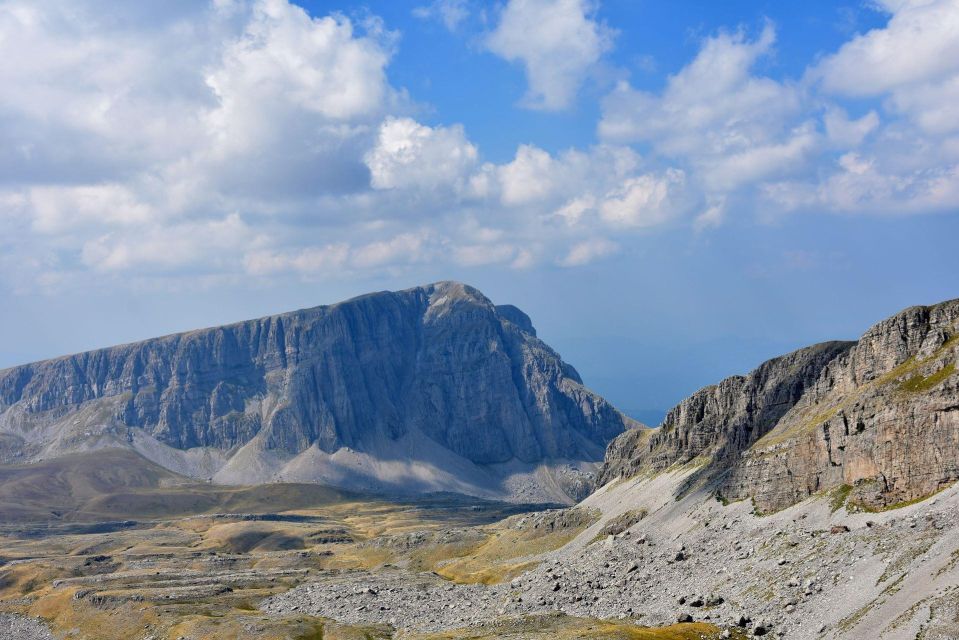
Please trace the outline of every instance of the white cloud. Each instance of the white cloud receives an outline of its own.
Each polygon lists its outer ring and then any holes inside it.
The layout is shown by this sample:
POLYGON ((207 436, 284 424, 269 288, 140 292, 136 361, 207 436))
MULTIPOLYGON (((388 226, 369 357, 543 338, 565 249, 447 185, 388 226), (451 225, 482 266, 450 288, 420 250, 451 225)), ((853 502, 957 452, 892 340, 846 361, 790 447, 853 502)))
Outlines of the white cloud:
POLYGON ((830 142, 841 148, 851 148, 859 146, 868 135, 876 130, 880 123, 880 119, 876 111, 871 110, 863 116, 854 120, 850 119, 846 111, 838 107, 830 107, 823 118, 827 136, 830 142))
POLYGON ((400 187, 446 188, 462 188, 464 179, 477 162, 478 153, 476 147, 468 141, 461 126, 429 128, 409 118, 395 118, 389 117, 380 126, 376 146, 366 154, 365 161, 370 170, 372 187, 379 189, 388 189, 400 187))
POLYGON ((501 202, 508 206, 525 206, 539 204, 554 208, 570 198, 588 197, 592 193, 603 193, 639 171, 641 163, 640 156, 626 146, 602 145, 584 151, 573 149, 554 155, 532 145, 520 145, 513 160, 506 164, 485 168, 495 175, 495 183, 499 186, 501 202))
POLYGON ((882 116, 875 108, 854 121, 840 107, 830 107, 823 118, 828 142, 834 151, 842 152, 837 162, 829 155, 822 155, 816 176, 807 180, 782 180, 764 186, 761 191, 768 200, 785 209, 887 214, 911 214, 941 211, 959 206, 959 145, 955 141, 959 126, 959 46, 955 33, 959 30, 959 3, 954 0, 883 0, 879 5, 890 14, 887 25, 856 36, 811 68, 807 74, 816 89, 834 99, 880 100, 882 116))
POLYGON ((726 212, 726 201, 723 197, 709 204, 705 210, 694 218, 693 227, 696 232, 702 232, 707 229, 720 226, 725 218, 726 212))
POLYGON ((821 79, 827 91, 843 95, 864 96, 878 95, 912 85, 942 80, 952 76, 959 70, 959 6, 954 0, 903 0, 882 3, 892 14, 887 25, 857 36, 842 46, 837 53, 824 59, 815 72, 821 79))
POLYGON ((413 8, 413 15, 421 19, 439 19, 449 31, 455 31, 460 24, 469 16, 469 10, 467 0, 434 0, 428 4, 413 8))
POLYGON ((521 145, 517 151, 515 158, 510 162, 498 168, 498 175, 502 189, 502 202, 508 205, 522 205, 552 196, 556 190, 560 179, 558 175, 559 165, 548 152, 530 145, 521 145))
POLYGON ((208 115, 215 134, 241 149, 257 141, 257 136, 269 134, 262 129, 272 123, 258 122, 259 118, 271 112, 276 115, 292 112, 313 113, 333 122, 348 122, 380 113, 390 91, 385 78, 385 67, 391 54, 382 41, 372 37, 358 37, 351 22, 339 15, 312 19, 303 9, 283 0, 261 0, 254 5, 251 18, 241 35, 225 49, 220 63, 208 73, 205 79, 219 102, 218 108, 208 115))
POLYGON ((590 194, 575 197, 565 203, 558 209, 554 212, 554 216, 561 219, 569 226, 574 226, 578 224, 592 212, 596 210, 597 201, 596 197, 590 194))
POLYGON ((811 76, 820 80, 824 90, 834 95, 860 97, 890 96, 889 105, 894 112, 906 116, 926 132, 939 134, 959 130, 959 43, 959 4, 954 0, 904 0, 895 2, 887 1, 882 4, 891 14, 888 24, 853 38, 811 71, 811 76))
POLYGON ((835 168, 818 183, 786 182, 768 185, 763 192, 768 201, 784 209, 801 211, 823 209, 844 213, 898 215, 947 211, 959 208, 959 164, 946 165, 905 171, 893 169, 881 158, 850 152, 840 157, 835 168))
POLYGON ((278 244, 291 235, 285 228, 268 229, 261 216, 302 218, 305 211, 336 211, 331 197, 368 190, 370 175, 363 159, 385 114, 404 110, 404 96, 388 84, 385 73, 396 37, 372 19, 360 27, 340 15, 315 18, 285 0, 176 3, 155 7, 133 3, 104 7, 96 0, 9 1, 0 5, 0 81, 18 89, 0 94, 0 165, 7 186, 5 196, 17 195, 15 214, 46 240, 21 235, 11 250, 31 255, 40 241, 60 254, 62 263, 116 271, 170 270, 178 265, 237 271, 248 241, 278 244), (238 251, 231 260, 218 255, 228 248, 238 251))
POLYGON ((601 218, 612 226, 648 228, 661 225, 669 221, 679 210, 677 191, 681 191, 685 181, 685 175, 681 170, 671 169, 661 176, 651 175, 642 175, 627 179, 617 188, 609 193, 599 207, 601 218))
POLYGON ((775 30, 768 23, 756 40, 748 40, 743 32, 721 33, 705 40, 696 58, 668 80, 661 94, 638 91, 623 82, 604 101, 599 133, 606 140, 620 143, 647 142, 662 156, 685 162, 698 171, 709 192, 721 193, 799 167, 816 144, 816 131, 807 123, 795 122, 802 114, 802 94, 795 85, 752 74, 752 69, 760 58, 769 54, 775 42, 775 30))
POLYGON ((790 132, 781 140, 750 146, 711 160, 703 169, 703 180, 707 188, 714 193, 725 193, 741 186, 761 181, 790 171, 802 165, 817 147, 819 140, 818 134, 808 123, 790 132))
POLYGON ((244 266, 247 272, 253 275, 267 276, 280 273, 293 272, 316 275, 323 274, 334 274, 340 271, 346 263, 349 255, 349 245, 345 243, 339 243, 316 247, 311 247, 297 251, 280 252, 267 250, 255 251, 246 254, 244 258, 244 266))
POLYGON ((426 259, 428 253, 431 249, 431 235, 428 231, 415 232, 403 233, 388 239, 369 243, 354 250, 351 255, 350 261, 352 266, 362 269, 374 268, 395 263, 406 264, 420 262, 426 259))
MULTIPOLYGON (((424 264, 529 268, 539 264, 583 265, 610 255, 637 235, 662 227, 687 226, 699 232, 718 226, 734 215, 807 210, 859 213, 925 213, 959 207, 959 65, 943 25, 953 25, 959 5, 941 0, 885 0, 889 25, 854 38, 795 82, 758 71, 775 54, 775 30, 769 24, 756 36, 724 31, 704 39, 698 53, 657 91, 640 91, 624 81, 603 100, 598 145, 555 151, 533 143, 519 145, 506 162, 484 162, 479 147, 458 124, 429 126, 410 117, 421 110, 386 75, 399 39, 376 18, 355 21, 341 15, 313 16, 287 0, 109 4, 101 0, 7 0, 0 4, 0 81, 13 90, 0 93, 0 275, 9 282, 64 286, 83 282, 192 279, 293 274, 306 278, 384 272, 424 264)), ((568 107, 611 43, 611 31, 596 20, 596 3, 583 0, 510 0, 483 43, 497 54, 525 65, 529 86, 525 105, 547 110, 568 107)), ((466 0, 436 0, 416 12, 458 27, 468 6, 466 0)))
POLYGON ((522 104, 533 109, 556 110, 564 109, 571 104, 588 73, 612 45, 613 32, 593 18, 595 7, 591 0, 509 0, 502 12, 499 23, 486 42, 490 51, 510 61, 521 62, 525 68, 529 89, 522 104))
POLYGON ((34 229, 44 233, 57 233, 88 225, 102 224, 107 225, 132 225, 150 222, 155 214, 149 205, 138 200, 136 194, 126 187, 118 184, 101 184, 76 186, 39 186, 28 188, 27 199, 34 229))
POLYGON ((235 261, 236 256, 256 243, 256 234, 236 213, 222 219, 184 222, 169 226, 150 228, 133 232, 113 232, 87 242, 83 247, 81 256, 83 264, 99 271, 123 271, 145 266, 163 269, 175 269, 206 264, 235 261))
POLYGON ((605 139, 617 141, 652 141, 666 155, 682 155, 703 153, 719 153, 744 147, 769 138, 783 128, 783 122, 800 110, 800 97, 796 88, 768 78, 751 75, 751 69, 761 57, 769 54, 775 42, 775 30, 768 24, 756 41, 749 41, 743 32, 721 33, 706 40, 696 58, 670 79, 661 95, 638 91, 623 82, 605 101, 599 132, 605 139))
POLYGON ((615 243, 603 238, 595 238, 575 244, 569 251, 558 263, 560 266, 571 267, 583 266, 609 256, 619 251, 619 246, 615 243))

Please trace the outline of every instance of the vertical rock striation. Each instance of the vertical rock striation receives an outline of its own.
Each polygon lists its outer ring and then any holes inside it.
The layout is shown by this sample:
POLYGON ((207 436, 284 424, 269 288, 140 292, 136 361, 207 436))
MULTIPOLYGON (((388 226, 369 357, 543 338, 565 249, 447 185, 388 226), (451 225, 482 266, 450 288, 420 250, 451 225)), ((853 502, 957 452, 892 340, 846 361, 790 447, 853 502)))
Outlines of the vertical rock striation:
POLYGON ((424 437, 456 458, 478 465, 519 463, 529 465, 555 460, 586 462, 600 460, 605 444, 627 426, 628 419, 584 387, 578 373, 537 337, 529 317, 513 306, 496 307, 477 290, 459 283, 445 282, 404 291, 375 293, 337 304, 89 352, 0 371, 0 459, 24 461, 92 448, 153 443, 148 449, 168 457, 180 451, 203 451, 215 469, 240 451, 255 448, 257 464, 277 464, 309 450, 328 455, 344 451, 379 454, 397 442, 424 437))
POLYGON ((959 376, 955 375, 959 340, 959 299, 928 307, 912 307, 872 327, 856 343, 823 343, 767 362, 746 376, 735 376, 699 391, 674 408, 659 429, 627 431, 610 444, 599 482, 643 472, 654 472, 696 460, 704 466, 698 476, 714 481, 725 498, 754 500, 759 509, 767 511, 786 507, 815 493, 844 485, 852 486, 852 500, 867 506, 879 507, 926 496, 959 479, 959 376))

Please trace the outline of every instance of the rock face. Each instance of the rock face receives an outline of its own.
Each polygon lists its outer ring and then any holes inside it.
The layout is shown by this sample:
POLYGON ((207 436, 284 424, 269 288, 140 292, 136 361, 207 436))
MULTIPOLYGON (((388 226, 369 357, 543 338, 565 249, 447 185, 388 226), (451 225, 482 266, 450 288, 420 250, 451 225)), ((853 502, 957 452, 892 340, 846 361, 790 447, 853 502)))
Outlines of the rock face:
POLYGON ((823 343, 767 362, 745 377, 736 376, 700 391, 673 408, 660 428, 630 430, 611 442, 599 480, 602 484, 616 477, 656 471, 697 460, 704 465, 700 477, 716 482, 722 495, 730 499, 752 498, 760 510, 769 511, 785 507, 821 491, 849 484, 853 501, 874 508, 926 496, 959 479, 959 377, 955 374, 959 346, 959 299, 928 307, 912 307, 868 330, 857 343, 823 343))
POLYGON ((799 401, 805 391, 815 383, 823 369, 838 355, 847 351, 855 343, 829 342, 803 349, 768 361, 746 376, 732 376, 715 385, 701 389, 670 410, 659 429, 632 429, 613 441, 608 450, 599 482, 604 483, 618 476, 632 476, 642 471, 660 471, 676 464, 688 463, 702 455, 716 461, 735 461, 739 455, 772 429, 786 412, 799 401))
POLYGON ((535 335, 530 318, 514 306, 495 306, 476 289, 457 283, 445 282, 398 292, 376 293, 337 304, 69 356, 0 371, 0 459, 26 461, 85 449, 120 446, 131 447, 173 470, 241 483, 275 479, 316 480, 355 486, 364 477, 375 488, 403 488, 407 480, 415 490, 446 489, 502 493, 500 484, 509 473, 532 472, 544 462, 563 461, 582 471, 601 457, 605 444, 628 425, 629 419, 584 387, 578 373, 535 335))

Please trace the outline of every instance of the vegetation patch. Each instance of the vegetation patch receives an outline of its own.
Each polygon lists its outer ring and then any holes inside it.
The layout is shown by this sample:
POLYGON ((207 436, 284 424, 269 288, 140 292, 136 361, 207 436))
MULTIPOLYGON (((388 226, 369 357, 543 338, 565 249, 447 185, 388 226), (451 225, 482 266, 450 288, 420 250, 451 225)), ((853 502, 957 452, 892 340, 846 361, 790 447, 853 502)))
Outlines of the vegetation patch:
POLYGON ((937 386, 957 371, 954 363, 950 363, 928 376, 915 375, 907 379, 899 384, 899 390, 912 393, 919 393, 927 391, 937 386))
POLYGON ((843 484, 830 491, 829 495, 830 509, 830 513, 834 513, 844 506, 849 496, 853 489, 853 486, 848 484, 843 484))
POLYGON ((574 508, 513 517, 495 525, 488 540, 474 549, 467 555, 442 562, 434 569, 437 574, 457 583, 471 583, 494 584, 506 581, 536 566, 539 561, 536 556, 562 547, 595 522, 599 516, 598 512, 574 508))

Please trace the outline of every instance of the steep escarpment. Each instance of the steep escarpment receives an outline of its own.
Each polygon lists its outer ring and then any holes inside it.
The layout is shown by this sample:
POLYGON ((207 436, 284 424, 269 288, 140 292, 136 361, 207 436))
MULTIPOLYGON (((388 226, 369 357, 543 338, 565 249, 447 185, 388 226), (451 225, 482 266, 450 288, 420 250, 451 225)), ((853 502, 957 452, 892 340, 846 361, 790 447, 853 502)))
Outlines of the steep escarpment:
POLYGON ((852 501, 876 508, 928 496, 959 479, 959 375, 955 375, 959 351, 959 300, 928 307, 913 307, 869 329, 850 351, 835 359, 821 374, 818 381, 769 433, 748 451, 727 480, 729 497, 753 497, 762 510, 782 508, 819 491, 843 485, 852 486, 852 501))
POLYGON ((628 419, 584 387, 578 373, 536 336, 528 317, 513 306, 496 307, 476 289, 457 283, 445 282, 398 292, 376 293, 337 304, 69 356, 0 371, 0 460, 26 462, 94 448, 129 447, 178 472, 243 483, 276 479, 315 480, 337 484, 421 490, 501 491, 497 484, 510 474, 533 473, 542 462, 565 461, 582 470, 601 457, 605 444, 627 426, 628 419))
POLYGON ((768 361, 745 376, 732 376, 715 385, 701 389, 669 411, 661 426, 655 429, 635 429, 624 433, 610 444, 600 478, 601 484, 619 476, 629 477, 643 471, 660 471, 675 464, 684 464, 702 456, 715 463, 732 464, 739 455, 772 429, 787 411, 801 399, 806 390, 815 384, 824 368, 839 355, 848 351, 854 342, 828 342, 799 350, 768 361))
POLYGON ((777 510, 821 491, 849 485, 852 500, 869 507, 879 507, 926 496, 959 479, 959 376, 955 375, 959 342, 959 304, 958 300, 927 307, 913 307, 872 327, 856 343, 825 343, 768 361, 746 376, 728 378, 718 385, 701 390, 675 407, 657 430, 629 430, 610 444, 600 482, 697 460, 703 466, 697 477, 715 482, 719 491, 728 499, 753 499, 760 510, 777 510))

